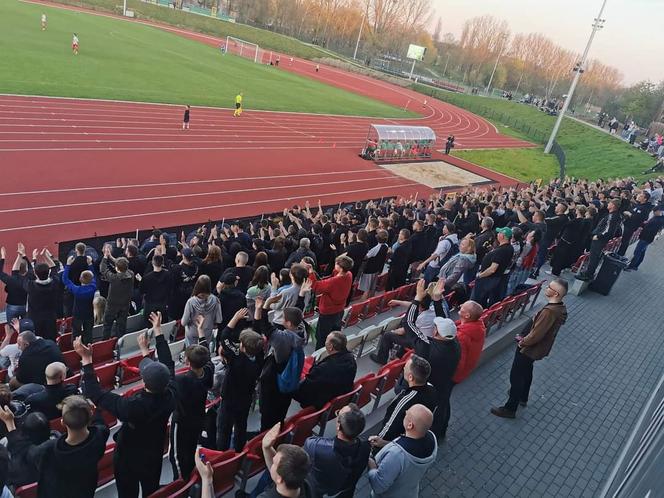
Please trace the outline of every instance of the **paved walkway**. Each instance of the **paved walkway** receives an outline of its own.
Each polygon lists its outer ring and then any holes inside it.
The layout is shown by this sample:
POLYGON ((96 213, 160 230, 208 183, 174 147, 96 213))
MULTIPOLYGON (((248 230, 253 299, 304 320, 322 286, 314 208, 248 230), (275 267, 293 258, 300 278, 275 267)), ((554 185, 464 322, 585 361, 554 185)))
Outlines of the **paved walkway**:
MULTIPOLYGON (((536 363, 529 407, 520 410, 516 420, 499 419, 489 414, 489 407, 505 401, 513 349, 509 348, 480 368, 465 382, 455 389, 452 399, 452 419, 447 441, 440 447, 438 463, 424 476, 421 497, 592 497, 597 495, 651 391, 661 375, 664 350, 661 325, 664 320, 664 275, 661 264, 664 253, 664 238, 651 246, 640 271, 622 274, 609 297, 589 292, 580 297, 569 296, 567 300, 569 319, 561 331, 550 357, 536 363)), ((368 484, 363 476, 356 496, 369 496, 368 484)))

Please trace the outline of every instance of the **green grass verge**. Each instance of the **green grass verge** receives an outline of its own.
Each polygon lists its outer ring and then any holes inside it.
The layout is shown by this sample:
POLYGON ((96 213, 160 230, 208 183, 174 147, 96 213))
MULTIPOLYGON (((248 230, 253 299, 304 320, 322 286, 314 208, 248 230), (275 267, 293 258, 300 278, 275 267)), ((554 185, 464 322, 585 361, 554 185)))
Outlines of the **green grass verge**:
POLYGON ((232 107, 237 91, 244 91, 246 108, 253 109, 391 117, 402 117, 415 115, 387 104, 269 66, 257 64, 240 57, 224 55, 217 49, 156 28, 115 19, 14 1, 3 3, 0 27, 0 92, 56 96, 94 98, 232 107), (73 31, 78 34, 81 45, 80 55, 73 56, 70 47, 73 31), (48 15, 48 30, 40 31, 39 24, 41 11, 48 15))
MULTIPOLYGON (((332 53, 304 43, 294 38, 251 26, 227 21, 144 2, 137 0, 127 0, 127 8, 134 11, 137 18, 155 21, 179 27, 202 33, 220 37, 232 36, 258 44, 263 49, 278 51, 291 55, 308 59, 313 59, 327 57, 337 57, 332 53)), ((58 3, 119 14, 122 6, 122 0, 52 0, 58 3)))
MULTIPOLYGON (((558 134, 557 140, 566 153, 566 175, 591 179, 625 177, 630 176, 641 177, 640 173, 652 165, 653 161, 649 155, 605 133, 571 119, 565 119, 558 134)), ((436 98, 471 111, 488 119, 502 132, 538 143, 545 143, 555 123, 556 118, 545 114, 530 106, 504 100, 435 90, 421 85, 414 85, 413 88, 436 98)), ((527 172, 527 164, 522 166, 515 163, 515 167, 527 172)), ((531 178, 544 178, 543 174, 538 174, 531 178)), ((527 155, 523 155, 523 160, 533 160, 527 155)))
POLYGON ((559 166, 555 156, 543 154, 543 147, 536 148, 524 148, 489 150, 465 150, 455 151, 452 155, 526 182, 539 178, 546 180, 557 177, 559 170, 559 166))

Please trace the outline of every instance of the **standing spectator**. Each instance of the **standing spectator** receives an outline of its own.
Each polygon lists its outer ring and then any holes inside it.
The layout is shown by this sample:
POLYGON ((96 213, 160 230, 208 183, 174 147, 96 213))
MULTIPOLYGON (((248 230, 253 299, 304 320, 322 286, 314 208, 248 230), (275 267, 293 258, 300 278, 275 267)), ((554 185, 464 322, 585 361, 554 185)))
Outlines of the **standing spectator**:
POLYGON ((435 317, 434 322, 434 333, 429 346, 429 360, 431 367, 431 373, 429 379, 435 389, 438 396, 436 409, 434 413, 434 420, 431 430, 440 441, 445 438, 450 416, 450 396, 454 385, 453 377, 459 362, 461 351, 460 344, 456 337, 457 333, 457 328, 454 322, 449 318, 435 317))
POLYGON ((441 266, 437 279, 445 280, 445 287, 446 291, 450 291, 456 285, 466 272, 470 271, 475 268, 477 258, 475 252, 475 241, 471 238, 467 236, 462 239, 459 244, 459 252, 451 257, 448 261, 441 266))
POLYGON ((615 237, 620 223, 620 215, 619 211, 620 205, 620 201, 616 200, 611 200, 608 204, 608 213, 599 222, 592 232, 592 239, 588 261, 588 266, 585 272, 576 275, 575 279, 586 281, 593 280, 603 252, 604 247, 608 241, 615 237))
POLYGON ((206 275, 200 275, 197 280, 193 289, 192 295, 187 302, 182 317, 181 322, 185 329, 185 344, 188 346, 198 343, 198 316, 202 316, 204 321, 202 327, 205 333, 206 340, 208 344, 211 342, 214 328, 222 321, 222 312, 220 303, 218 298, 212 294, 212 290, 210 278, 206 275))
POLYGON ((247 307, 246 296, 241 290, 236 287, 238 279, 235 274, 229 272, 222 275, 222 279, 217 285, 217 291, 219 295, 219 299, 221 306, 221 312, 222 318, 219 326, 219 330, 223 330, 237 311, 247 307))
POLYGON ((479 304, 473 301, 467 301, 459 308, 459 320, 456 324, 457 328, 457 338, 460 344, 460 358, 453 379, 455 385, 466 379, 478 364, 483 348, 486 335, 486 329, 481 317, 484 310, 479 304))
POLYGON ((560 279, 555 279, 549 283, 545 290, 545 296, 548 302, 537 314, 526 337, 516 336, 518 343, 510 373, 510 388, 508 400, 503 406, 491 408, 491 414, 505 418, 515 418, 517 407, 527 405, 532 378, 533 363, 546 357, 550 352, 560 327, 564 324, 567 318, 567 311, 563 300, 567 292, 568 286, 567 281, 560 279))
POLYGON ((392 254, 389 262, 388 279, 386 290, 392 290, 405 285, 409 267, 412 248, 410 237, 410 231, 407 229, 400 229, 398 239, 392 246, 392 254))
MULTIPOLYGON (((37 263, 38 250, 33 251, 32 266, 29 265, 27 279, 23 280, 23 286, 28 295, 27 312, 27 317, 33 321, 35 329, 35 334, 46 339, 55 340, 57 333, 56 322, 58 315, 58 310, 61 304, 62 288, 57 272, 57 267, 48 249, 43 249, 41 253, 46 263, 37 263)), ((21 256, 25 257, 24 249, 21 256)))
POLYGON ((482 306, 487 307, 497 301, 497 295, 501 280, 511 264, 514 250, 511 244, 512 232, 511 228, 505 227, 496 230, 497 235, 498 247, 486 254, 482 260, 479 272, 477 276, 471 298, 482 306))
MULTIPOLYGON (((77 286, 81 284, 80 279, 81 274, 88 269, 92 263, 92 258, 87 256, 86 255, 86 245, 79 241, 75 246, 75 252, 70 267, 69 278, 77 286)), ((72 316, 73 296, 65 287, 65 292, 63 300, 64 308, 64 316, 72 316)))
POLYGON ((338 256, 335 261, 335 268, 331 277, 323 280, 318 280, 311 264, 306 265, 312 285, 313 294, 320 296, 318 301, 319 313, 319 319, 316 332, 316 350, 324 346, 328 334, 335 330, 341 330, 344 308, 352 286, 353 276, 350 271, 353 266, 353 260, 346 256, 338 256))
POLYGON ((67 369, 64 363, 58 362, 52 362, 45 369, 46 387, 39 385, 40 389, 26 398, 25 403, 30 407, 30 411, 43 413, 49 420, 57 419, 62 415, 60 406, 63 400, 67 397, 78 393, 78 388, 74 385, 63 383, 66 377, 67 369))
MULTIPOLYGON (((241 332, 239 338, 239 347, 220 347, 219 352, 226 365, 226 373, 221 389, 222 402, 218 412, 217 427, 217 449, 223 451, 229 449, 231 440, 231 434, 233 434, 234 449, 238 452, 242 451, 246 442, 247 421, 257 382, 263 366, 263 337, 252 330, 248 329, 241 332)), ((240 319, 237 313, 231 322, 233 326, 240 319)))
POLYGON ((545 273, 559 277, 564 268, 570 267, 574 262, 575 247, 579 245, 584 234, 586 208, 585 206, 578 206, 575 211, 575 217, 564 226, 557 242, 556 247, 550 261, 551 266, 551 270, 545 273))
POLYGON ((652 206, 650 202, 650 195, 646 192, 642 192, 637 195, 636 203, 627 211, 623 213, 624 218, 623 229, 621 244, 617 252, 621 257, 625 255, 630 243, 630 240, 635 231, 643 225, 648 219, 652 206))
POLYGON ((433 253, 417 267, 417 271, 424 271, 424 278, 427 284, 434 280, 438 275, 442 266, 452 257, 459 252, 459 241, 454 224, 446 221, 443 227, 443 232, 433 253))
MULTIPOLYGON (((299 299, 300 290, 305 281, 307 282, 308 272, 307 268, 300 264, 293 264, 289 270, 285 270, 288 274, 290 286, 285 289, 280 291, 280 283, 274 272, 271 277, 271 298, 281 295, 279 300, 272 304, 271 309, 274 310, 273 321, 275 323, 283 325, 283 309, 296 306, 299 299)), ((307 303, 310 293, 307 293, 305 299, 305 310, 307 303)))
POLYGON ((127 319, 129 314, 131 299, 133 291, 134 274, 128 268, 128 263, 127 259, 122 257, 114 259, 111 254, 111 249, 108 245, 105 249, 105 253, 100 265, 100 272, 109 283, 109 290, 104 318, 103 336, 105 340, 110 338, 114 322, 116 326, 116 336, 121 337, 125 334, 127 319), (115 264, 115 272, 109 268, 111 262, 115 264))
POLYGON ((637 270, 644 259, 647 248, 655 239, 657 235, 664 227, 664 205, 658 205, 654 207, 653 215, 643 228, 641 232, 631 260, 625 271, 630 271, 637 270))
POLYGON ((388 251, 387 241, 388 239, 388 233, 384 230, 378 230, 376 234, 376 245, 367 253, 363 271, 358 284, 358 289, 363 291, 362 299, 365 300, 372 296, 375 291, 376 283, 378 275, 383 271, 387 257, 388 251))
POLYGON ((298 390, 292 397, 304 407, 312 406, 318 409, 322 408, 326 403, 337 396, 352 391, 357 368, 355 358, 352 353, 347 350, 347 338, 342 332, 333 331, 326 337, 325 346, 327 356, 314 364, 305 378, 301 382, 298 390))
POLYGON ((90 264, 87 269, 80 273, 79 278, 79 285, 75 284, 70 278, 71 265, 75 262, 73 257, 69 257, 62 276, 62 281, 73 297, 72 322, 72 336, 75 338, 82 334, 84 342, 88 343, 92 342, 92 331, 94 324, 93 302, 97 288, 92 265, 90 264))
MULTIPOLYGON (((283 326, 269 322, 267 316, 267 310, 263 309, 262 299, 258 298, 256 305, 256 313, 255 318, 258 329, 268 340, 269 349, 260 378, 260 396, 259 400, 261 413, 261 431, 267 430, 275 424, 284 420, 292 399, 292 392, 281 392, 278 379, 288 365, 293 354, 303 357, 303 347, 307 336, 302 317, 302 307, 284 308, 284 321, 283 326)), ((297 374, 298 380, 301 373, 301 365, 298 372, 293 371, 288 373, 297 374)), ((303 306, 304 297, 297 304, 303 306)))
POLYGON ((149 320, 149 316, 153 313, 161 312, 163 322, 169 321, 168 302, 170 297, 172 284, 171 279, 171 273, 164 268, 164 256, 160 254, 155 254, 152 258, 152 271, 148 272, 144 276, 138 275, 135 277, 140 280, 140 292, 143 296, 143 311, 146 321, 146 327, 150 325, 149 320))
MULTIPOLYGON (((11 446, 12 452, 7 475, 6 484, 18 487, 37 482, 39 478, 39 469, 37 463, 32 458, 32 448, 52 439, 58 438, 61 434, 56 431, 51 431, 48 419, 41 412, 33 412, 25 416, 17 430, 7 434, 7 445, 11 446)), ((0 494, 1 498, 10 498, 11 495, 4 496, 0 494)))
MULTIPOLYGON (((144 357, 139 366, 145 388, 130 397, 124 397, 109 391, 102 391, 94 371, 91 350, 78 339, 74 343, 74 348, 82 358, 82 386, 83 394, 94 402, 96 406, 108 411, 122 422, 121 428, 115 435, 116 446, 113 458, 114 471, 119 498, 138 498, 139 483, 143 494, 148 496, 159 488, 167 423, 175 407, 175 391, 173 381, 173 372, 164 364, 154 361, 148 357, 144 357)), ((160 328, 155 326, 154 330, 157 356, 172 365, 170 350, 160 328)))
POLYGON ((568 209, 567 205, 563 203, 558 203, 555 207, 555 216, 547 217, 543 220, 546 224, 546 230, 539 245, 535 267, 531 278, 536 278, 539 276, 539 272, 545 261, 549 251, 549 248, 559 236, 564 226, 568 223, 569 219, 566 213, 568 209))
POLYGON ((249 259, 248 253, 241 251, 235 255, 235 267, 232 267, 225 270, 221 277, 222 281, 226 281, 226 277, 229 275, 236 277, 236 287, 245 295, 253 276, 254 271, 252 267, 247 266, 249 259))
POLYGON ((427 360, 414 354, 405 364, 403 375, 408 387, 399 393, 387 407, 381 431, 375 436, 370 436, 369 441, 374 448, 382 448, 389 442, 394 440, 403 433, 404 425, 404 418, 409 408, 417 404, 425 405, 433 414, 437 407, 438 395, 435 388, 428 382, 431 372, 431 365, 427 360))
POLYGON ((334 496, 338 498, 350 498, 354 496, 357 481, 366 468, 370 452, 370 445, 359 438, 365 427, 365 417, 363 413, 355 404, 351 403, 340 409, 336 421, 336 435, 332 438, 311 436, 305 442, 303 448, 309 456, 311 463, 311 468, 308 479, 314 490, 315 496, 334 496))
POLYGON ((437 443, 434 434, 429 430, 433 420, 433 414, 427 407, 420 404, 415 404, 410 407, 404 415, 402 423, 405 434, 390 442, 379 451, 375 459, 369 459, 368 479, 372 489, 372 497, 379 498, 417 498, 419 494, 420 482, 425 472, 435 461, 437 454, 437 443))
POLYGON ((6 298, 6 308, 5 310, 7 323, 11 323, 14 318, 24 318, 27 313, 27 293, 24 288, 23 281, 27 278, 28 270, 28 265, 21 253, 18 253, 10 274, 4 273, 4 265, 6 258, 6 250, 4 246, 0 248, 0 280, 5 284, 6 298))
POLYGON ((290 255, 284 266, 289 268, 292 264, 296 263, 300 263, 304 257, 309 257, 316 261, 316 256, 314 252, 310 248, 311 243, 309 238, 304 237, 299 240, 299 248, 290 255))
MULTIPOLYGON (((175 377, 176 404, 172 420, 170 432, 170 445, 169 458, 172 466, 174 479, 181 478, 187 480, 195 466, 194 459, 194 454, 199 438, 204 426, 205 410, 208 392, 213 386, 214 366, 211 361, 205 327, 205 318, 201 315, 197 315, 195 321, 197 328, 198 343, 190 345, 185 349, 184 358, 185 366, 189 367, 188 371, 175 377)), ((139 344, 144 358, 150 354, 148 338, 142 335, 139 344)), ((161 327, 161 320, 158 314, 153 313, 150 318, 154 329, 161 327)), ((172 368, 169 358, 165 358, 168 369, 172 368)), ((208 276, 202 275, 199 279, 208 276)))
MULTIPOLYGON (((57 439, 49 440, 38 446, 33 446, 28 452, 27 459, 39 467, 39 485, 37 493, 38 498, 59 498, 68 497, 93 498, 97 487, 98 475, 98 463, 104 455, 110 430, 103 424, 91 424, 94 407, 83 396, 70 396, 64 400, 62 408, 62 422, 68 432, 57 439)), ((6 425, 11 434, 16 432, 14 416, 9 407, 1 407, 0 418, 6 425)), ((12 451, 14 438, 10 437, 8 450, 12 451)))
POLYGON ((247 307, 249 310, 249 316, 254 316, 255 308, 255 301, 257 297, 261 297, 264 301, 271 296, 270 274, 268 267, 263 265, 256 268, 250 286, 247 291, 246 295, 247 303, 247 307))
MULTIPOLYGON (((359 277, 361 266, 369 250, 367 243, 367 239, 368 235, 366 229, 360 229, 356 234, 350 231, 349 238, 349 243, 345 255, 349 257, 353 261, 353 265, 350 271, 351 271, 354 281, 359 277)), ((344 238, 343 234, 341 238, 343 243, 344 238)))
POLYGON ((282 236, 274 237, 272 249, 267 250, 268 259, 269 267, 273 270, 271 271, 276 271, 285 267, 286 260, 288 259, 288 253, 285 248, 285 240, 282 236))
MULTIPOLYGON (((45 385, 46 381, 45 372, 47 365, 53 362, 64 362, 62 353, 57 345, 54 341, 36 336, 33 331, 24 331, 19 334, 17 341, 18 348, 22 351, 19 361, 18 367, 15 371, 15 377, 11 379, 10 386, 15 389, 22 385, 31 384, 38 384, 45 385)), ((14 328, 18 331, 19 327, 16 319, 13 324, 14 328)))
MULTIPOLYGON (((145 256, 139 252, 138 246, 130 243, 127 246, 125 250, 125 256, 128 262, 128 269, 135 275, 142 275, 146 272, 147 262, 145 256)), ((141 309, 140 288, 140 278, 134 278, 134 289, 132 295, 132 301, 136 304, 136 308, 140 310, 141 309)))
POLYGON ((224 264, 223 264, 221 248, 216 245, 209 245, 206 257, 201 263, 200 273, 209 276, 212 283, 216 284, 219 281, 224 270, 224 264))
POLYGON ((169 317, 174 318, 181 317, 184 312, 185 305, 192 295, 195 283, 199 275, 199 266, 194 259, 194 254, 191 248, 186 247, 182 249, 182 259, 180 263, 171 267, 170 270, 172 281, 172 288, 171 299, 168 307, 169 317))

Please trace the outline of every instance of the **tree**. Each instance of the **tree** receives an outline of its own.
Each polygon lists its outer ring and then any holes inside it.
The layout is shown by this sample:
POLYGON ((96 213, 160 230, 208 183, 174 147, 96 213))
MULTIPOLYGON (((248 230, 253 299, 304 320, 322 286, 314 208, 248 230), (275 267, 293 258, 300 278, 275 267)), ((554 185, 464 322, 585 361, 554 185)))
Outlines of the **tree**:
POLYGON ((435 28, 433 34, 433 40, 436 44, 437 43, 442 41, 442 21, 441 17, 438 17, 435 28))

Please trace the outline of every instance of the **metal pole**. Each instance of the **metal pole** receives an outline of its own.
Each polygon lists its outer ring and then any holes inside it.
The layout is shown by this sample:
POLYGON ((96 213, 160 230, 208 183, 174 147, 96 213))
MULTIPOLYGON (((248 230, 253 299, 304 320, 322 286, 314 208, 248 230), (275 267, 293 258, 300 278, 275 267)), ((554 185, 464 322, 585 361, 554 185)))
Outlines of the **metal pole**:
POLYGON ((412 80, 414 69, 416 61, 416 59, 413 59, 413 63, 412 64, 410 73, 409 78, 409 80, 412 80))
POLYGON ((356 60, 357 58, 357 54, 360 42, 364 24, 365 23, 366 13, 366 9, 363 14, 356 44, 353 56, 353 59, 356 60))
POLYGON ((442 78, 444 78, 449 62, 451 56, 451 52, 448 56, 444 69, 443 73, 442 78))
POLYGON ((584 66, 596 33, 600 29, 603 27, 604 20, 602 19, 602 15, 608 0, 603 0, 601 8, 597 17, 594 21, 593 26, 587 45, 580 61, 577 65, 574 70, 576 73, 573 79, 562 109, 559 114, 544 151, 546 154, 550 153, 562 122, 562 120, 568 108, 581 75, 584 70, 584 66))
POLYGON ((123 16, 126 16, 127 4, 127 0, 124 0, 123 5, 123 16))
POLYGON ((503 51, 506 45, 506 37, 503 37, 503 43, 500 51, 497 58, 491 74, 490 79, 485 91, 488 95, 495 73, 500 59, 503 54, 503 51))

